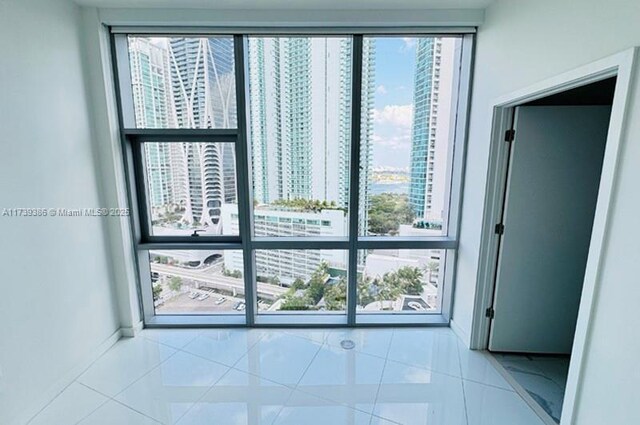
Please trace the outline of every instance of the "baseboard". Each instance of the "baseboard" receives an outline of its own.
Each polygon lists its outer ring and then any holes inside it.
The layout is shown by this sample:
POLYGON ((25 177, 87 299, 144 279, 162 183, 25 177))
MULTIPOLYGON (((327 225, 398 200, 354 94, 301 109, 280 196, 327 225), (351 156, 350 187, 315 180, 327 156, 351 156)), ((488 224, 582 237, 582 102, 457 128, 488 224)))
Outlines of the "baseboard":
POLYGON ((141 321, 131 327, 122 327, 120 328, 121 336, 124 337, 134 337, 136 336, 142 331, 143 327, 143 322, 141 321))
POLYGON ((35 397, 34 401, 23 413, 18 415, 9 425, 25 425, 46 407, 76 379, 100 357, 116 343, 121 338, 122 334, 120 329, 118 329, 96 348, 82 361, 40 395, 35 397))
POLYGON ((451 321, 450 319, 450 327, 454 333, 458 336, 461 341, 465 344, 466 348, 470 348, 470 335, 464 330, 452 319, 451 321))

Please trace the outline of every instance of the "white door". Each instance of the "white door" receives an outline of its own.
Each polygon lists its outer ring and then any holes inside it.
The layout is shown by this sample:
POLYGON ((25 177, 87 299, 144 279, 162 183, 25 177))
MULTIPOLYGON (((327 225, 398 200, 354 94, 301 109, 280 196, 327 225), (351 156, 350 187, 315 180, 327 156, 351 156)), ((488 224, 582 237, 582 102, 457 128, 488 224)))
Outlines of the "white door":
POLYGON ((515 139, 512 143, 503 221, 504 227, 499 254, 489 347, 493 351, 536 353, 570 353, 574 334, 594 216, 610 113, 610 106, 524 106, 517 108, 514 125, 515 139))

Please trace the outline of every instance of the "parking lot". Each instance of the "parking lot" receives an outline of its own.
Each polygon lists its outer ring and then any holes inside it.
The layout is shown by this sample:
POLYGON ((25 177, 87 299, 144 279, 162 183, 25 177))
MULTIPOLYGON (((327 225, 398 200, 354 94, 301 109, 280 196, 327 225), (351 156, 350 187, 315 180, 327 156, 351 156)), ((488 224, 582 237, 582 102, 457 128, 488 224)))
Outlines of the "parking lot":
MULTIPOLYGON (((212 292, 208 292, 209 296, 205 300, 193 299, 189 297, 191 290, 166 300, 163 304, 156 307, 156 314, 177 314, 192 313, 210 314, 230 312, 243 313, 243 309, 239 311, 234 309, 238 302, 244 302, 244 298, 233 297, 212 292), (222 297, 226 298, 223 302, 217 303, 217 300, 222 297)), ((207 291, 198 291, 199 294, 203 294, 207 291)))

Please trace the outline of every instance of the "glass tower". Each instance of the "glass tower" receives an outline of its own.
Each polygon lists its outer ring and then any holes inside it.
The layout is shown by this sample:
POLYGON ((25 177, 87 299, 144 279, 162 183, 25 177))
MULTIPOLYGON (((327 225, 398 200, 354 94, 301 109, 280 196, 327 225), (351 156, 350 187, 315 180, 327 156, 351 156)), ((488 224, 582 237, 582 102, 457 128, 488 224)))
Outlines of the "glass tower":
MULTIPOLYGON (((168 57, 166 49, 159 43, 147 38, 132 38, 130 42, 130 62, 135 111, 136 126, 140 128, 165 128, 169 126, 170 116, 168 109, 171 103, 169 99, 170 94, 168 68, 168 57)), ((149 187, 149 201, 152 207, 159 207, 174 202, 173 177, 171 169, 171 153, 168 145, 160 143, 148 144, 145 149, 149 187)))
POLYGON ((416 68, 414 86, 414 103, 411 152, 409 202, 416 216, 422 218, 430 208, 428 183, 433 177, 433 164, 429 164, 431 129, 435 127, 435 118, 432 122, 432 90, 434 82, 434 53, 436 38, 421 38, 417 40, 416 53, 416 68))
MULTIPOLYGON (((233 38, 170 38, 168 48, 171 73, 171 86, 175 111, 175 121, 178 128, 233 128, 236 124, 235 86, 233 54, 233 38)), ((235 201, 235 160, 231 149, 217 144, 207 143, 188 144, 183 143, 179 157, 186 162, 187 175, 183 201, 185 205, 185 220, 209 226, 213 233, 220 233, 220 208, 223 201, 235 201)))

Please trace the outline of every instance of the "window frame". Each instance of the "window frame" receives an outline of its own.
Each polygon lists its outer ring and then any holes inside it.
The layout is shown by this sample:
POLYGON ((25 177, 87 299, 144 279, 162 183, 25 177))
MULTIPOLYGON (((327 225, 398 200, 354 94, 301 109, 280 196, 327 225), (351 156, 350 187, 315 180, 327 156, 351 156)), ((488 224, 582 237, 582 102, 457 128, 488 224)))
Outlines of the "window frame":
POLYGON ((475 28, 353 28, 349 29, 315 28, 308 29, 280 28, 258 31, 224 28, 154 28, 110 27, 111 48, 124 168, 131 214, 130 220, 137 263, 138 292, 144 324, 148 327, 273 326, 360 326, 447 325, 451 319, 464 169, 475 28), (349 36, 352 42, 351 115, 351 160, 360 158, 361 109, 363 43, 364 37, 401 36, 461 37, 460 61, 457 77, 457 99, 451 113, 455 115, 450 146, 451 156, 448 166, 446 191, 448 210, 445 216, 446 235, 425 237, 359 236, 359 204, 360 166, 350 166, 348 234, 344 237, 258 237, 254 235, 251 181, 251 149, 248 119, 248 38, 254 36, 349 36), (185 36, 196 37, 233 36, 237 117, 237 129, 136 129, 129 61, 128 38, 130 36, 185 36), (143 147, 144 142, 197 142, 234 143, 239 229, 238 236, 155 236, 151 235, 143 147), (175 315, 155 315, 149 261, 149 250, 212 250, 243 250, 246 309, 243 314, 175 315), (346 314, 328 314, 304 312, 283 312, 257 313, 255 251, 269 249, 339 249, 348 251, 347 299, 346 314), (416 313, 388 312, 356 314, 358 251, 371 249, 446 249, 446 256, 440 272, 443 278, 439 313, 416 313))

